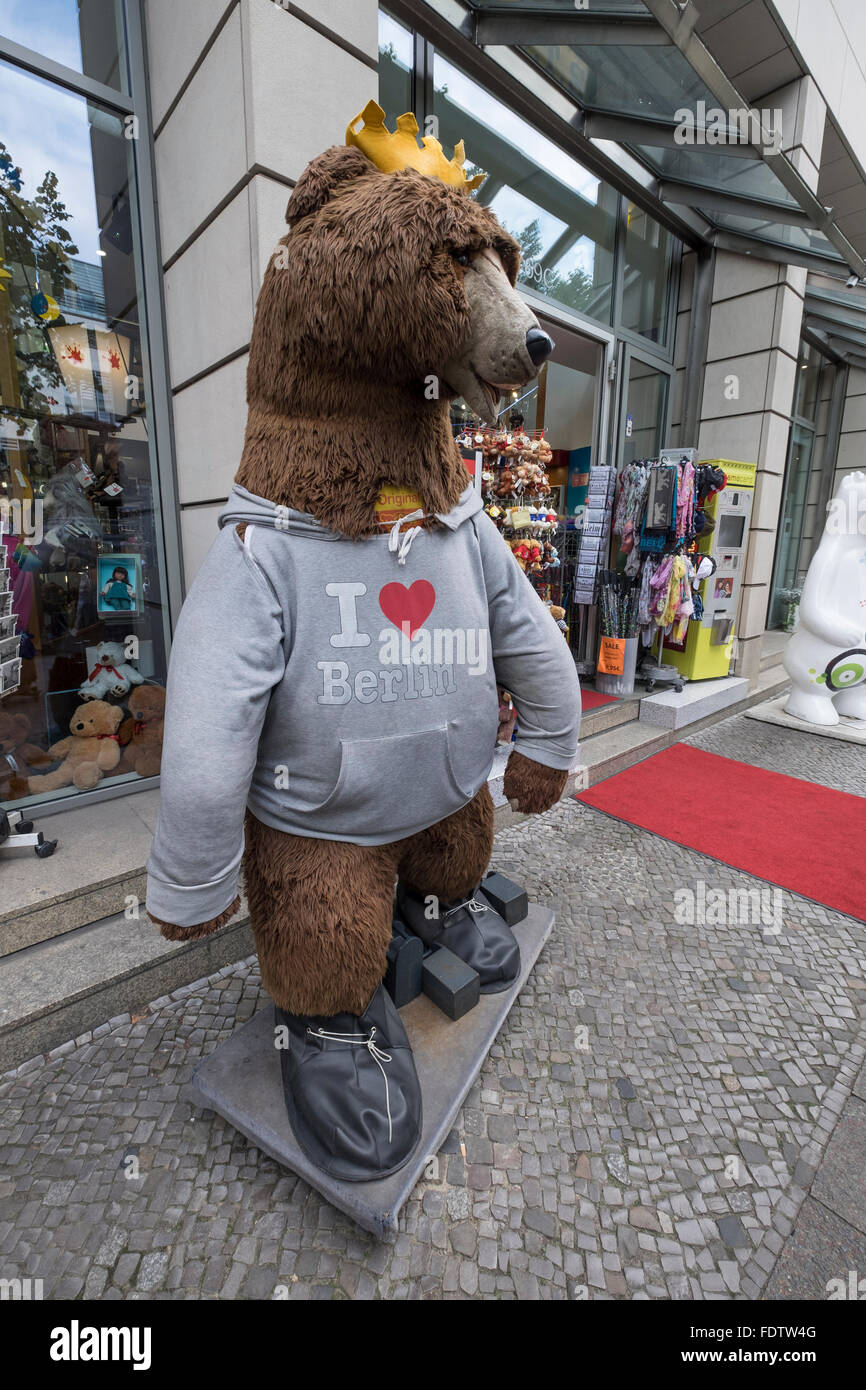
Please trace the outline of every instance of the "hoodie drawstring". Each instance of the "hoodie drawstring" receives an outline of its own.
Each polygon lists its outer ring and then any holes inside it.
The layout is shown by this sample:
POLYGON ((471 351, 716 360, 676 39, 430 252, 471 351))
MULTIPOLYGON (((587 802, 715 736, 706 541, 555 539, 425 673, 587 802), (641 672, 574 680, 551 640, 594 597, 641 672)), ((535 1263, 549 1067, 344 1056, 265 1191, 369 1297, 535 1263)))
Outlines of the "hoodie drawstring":
POLYGON ((397 553, 397 565, 404 566, 415 536, 421 531, 422 527, 415 527, 404 535, 400 533, 400 527, 409 522, 424 519, 425 513, 423 509, 418 509, 395 521, 390 530, 388 542, 389 553, 397 553))

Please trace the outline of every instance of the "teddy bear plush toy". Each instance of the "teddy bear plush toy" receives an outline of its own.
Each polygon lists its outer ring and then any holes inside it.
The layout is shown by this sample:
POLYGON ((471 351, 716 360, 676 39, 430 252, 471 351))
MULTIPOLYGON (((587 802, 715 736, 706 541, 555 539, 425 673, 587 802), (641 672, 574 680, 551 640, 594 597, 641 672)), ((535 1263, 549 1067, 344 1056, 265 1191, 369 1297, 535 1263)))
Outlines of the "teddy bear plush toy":
POLYGON ((147 910, 169 939, 186 940, 212 933, 237 911, 241 859, 263 980, 274 1001, 285 1098, 295 1138, 314 1164, 343 1181, 368 1181, 399 1169, 416 1149, 421 1133, 421 1092, 407 1036, 383 983, 395 904, 400 918, 426 945, 445 944, 479 973, 483 992, 505 991, 520 974, 519 943, 480 889, 492 849, 493 805, 487 782, 499 727, 498 682, 513 695, 520 730, 504 774, 504 794, 521 812, 543 812, 559 799, 577 752, 580 695, 573 657, 467 479, 448 413, 456 396, 494 428, 501 394, 531 381, 554 346, 515 287, 520 249, 489 209, 469 197, 460 146, 450 162, 432 137, 419 147, 408 115, 391 136, 373 102, 349 127, 346 147, 332 147, 306 167, 288 201, 289 228, 266 270, 255 317, 247 379, 249 411, 243 457, 218 535, 186 599, 174 637, 166 701, 160 813, 149 864, 147 910), (385 487, 411 494, 413 510, 383 527, 375 509, 385 487))
POLYGON ((29 778, 28 790, 30 794, 37 794, 71 785, 83 790, 90 790, 97 786, 105 774, 115 769, 119 763, 121 752, 118 730, 123 718, 123 709, 100 700, 91 700, 77 708, 70 721, 70 735, 51 746, 47 752, 52 759, 63 758, 61 766, 46 774, 29 778))
POLYGON ((117 773, 134 772, 143 777, 157 776, 159 772, 162 752, 165 702, 165 691, 163 687, 151 684, 142 684, 134 690, 127 703, 131 717, 122 724, 120 731, 120 741, 124 746, 117 773))
POLYGON ((108 695, 120 698, 127 694, 132 687, 141 684, 144 678, 134 666, 126 660, 123 643, 115 641, 101 641, 96 648, 96 659, 87 679, 79 688, 78 693, 84 700, 101 699, 108 695))
POLYGON ((47 752, 27 741, 31 731, 30 719, 22 712, 13 713, 0 709, 0 801, 16 799, 28 794, 27 768, 46 766, 53 760, 47 752))

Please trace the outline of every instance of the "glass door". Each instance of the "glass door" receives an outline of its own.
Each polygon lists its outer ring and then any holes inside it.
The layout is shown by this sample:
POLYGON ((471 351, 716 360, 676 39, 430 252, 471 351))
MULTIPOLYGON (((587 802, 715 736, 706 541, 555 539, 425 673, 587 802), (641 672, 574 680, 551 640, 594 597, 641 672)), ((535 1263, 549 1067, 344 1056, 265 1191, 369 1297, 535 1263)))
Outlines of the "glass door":
POLYGON ((665 445, 670 397, 671 370, 641 354, 626 344, 622 349, 620 412, 618 438, 617 467, 621 468, 636 459, 657 457, 665 445))
POLYGON ((778 535, 776 561, 773 583, 769 627, 774 628, 783 626, 789 607, 789 592, 800 585, 804 577, 800 565, 804 525, 815 441, 815 430, 799 422, 793 422, 791 429, 788 460, 786 470, 784 500, 778 535))

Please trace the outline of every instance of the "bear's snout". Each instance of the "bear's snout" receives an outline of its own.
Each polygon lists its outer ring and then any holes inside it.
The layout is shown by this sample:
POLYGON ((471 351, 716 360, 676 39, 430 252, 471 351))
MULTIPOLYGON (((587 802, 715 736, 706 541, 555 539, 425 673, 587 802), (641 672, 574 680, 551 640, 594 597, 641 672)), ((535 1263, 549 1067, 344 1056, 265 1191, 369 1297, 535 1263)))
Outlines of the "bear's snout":
POLYGON ((528 329, 526 340, 527 351, 534 366, 539 369, 550 356, 554 348, 555 344, 548 334, 538 327, 528 329))
POLYGON ((463 272, 463 287, 469 310, 470 336, 458 354, 447 366, 444 374, 447 385, 464 399, 472 411, 491 424, 495 424, 502 392, 520 389, 533 379, 553 351, 554 342, 540 326, 533 312, 512 285, 499 256, 490 246, 472 257, 463 272))

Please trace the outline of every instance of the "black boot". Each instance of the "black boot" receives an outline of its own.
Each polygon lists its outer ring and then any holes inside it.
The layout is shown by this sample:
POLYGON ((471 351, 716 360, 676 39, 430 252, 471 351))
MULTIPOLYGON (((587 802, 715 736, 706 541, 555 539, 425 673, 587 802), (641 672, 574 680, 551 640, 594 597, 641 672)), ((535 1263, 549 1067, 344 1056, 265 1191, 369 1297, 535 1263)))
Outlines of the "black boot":
POLYGON ((438 901, 438 916, 429 919, 425 907, 430 898, 398 882, 396 904, 396 913, 406 926, 424 941, 426 947, 444 946, 479 974, 481 994, 494 994, 508 989, 518 977, 520 970, 520 953, 517 941, 510 927, 488 902, 481 887, 468 898, 452 902, 438 901))
POLYGON ((288 1029, 288 1046, 280 1049, 284 1094, 294 1136, 307 1157, 330 1176, 346 1182, 370 1181, 388 1176, 405 1165, 420 1141, 422 1122, 421 1092, 410 1046, 398 1013, 381 984, 361 1017, 347 1012, 329 1017, 296 1016, 276 1007, 276 1022, 288 1029))

